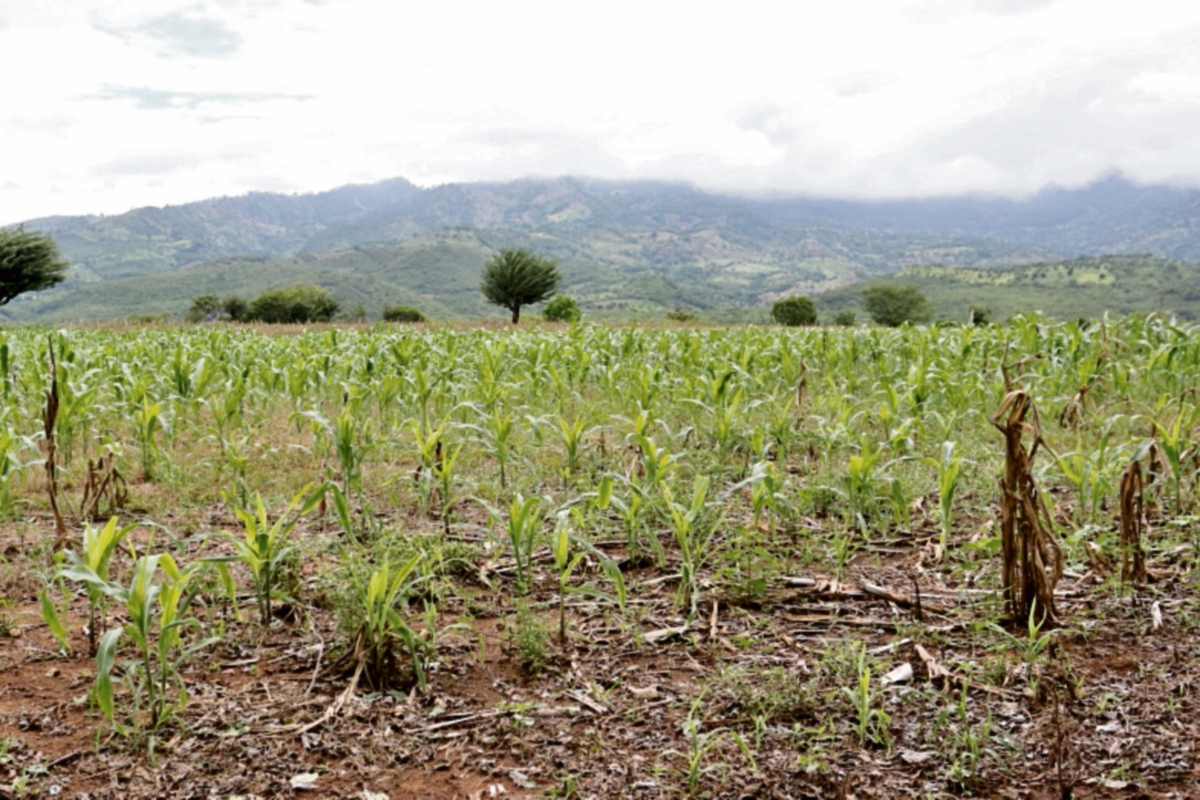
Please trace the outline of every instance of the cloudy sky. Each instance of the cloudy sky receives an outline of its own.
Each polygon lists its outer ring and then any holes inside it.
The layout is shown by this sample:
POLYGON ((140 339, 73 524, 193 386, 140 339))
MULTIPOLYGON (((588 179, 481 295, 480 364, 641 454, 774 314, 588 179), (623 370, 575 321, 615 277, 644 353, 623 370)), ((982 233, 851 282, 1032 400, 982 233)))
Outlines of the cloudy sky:
POLYGON ((1088 0, 742 0, 715 5, 654 0, 604 2, 309 0, 106 0, 0 0, 0 225, 49 214, 106 213, 256 190, 303 192, 403 175, 419 184, 558 175, 684 180, 712 190, 856 197, 898 197, 973 192, 1021 197, 1048 185, 1079 186, 1117 171, 1139 182, 1200 183, 1200 4, 1154 0, 1118 4, 1088 0))

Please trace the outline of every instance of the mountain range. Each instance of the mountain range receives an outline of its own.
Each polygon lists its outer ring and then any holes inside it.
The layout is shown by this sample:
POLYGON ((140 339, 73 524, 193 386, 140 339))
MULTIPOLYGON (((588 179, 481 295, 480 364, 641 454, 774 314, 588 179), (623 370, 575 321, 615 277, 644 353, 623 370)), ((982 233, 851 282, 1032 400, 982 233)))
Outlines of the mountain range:
MULTIPOLYGON (((1140 254, 1169 260, 1181 277, 1182 292, 1166 287, 1155 295, 1155 308, 1190 311, 1193 301, 1183 298, 1194 261, 1200 261, 1200 192, 1193 189, 1136 185, 1116 176, 1078 190, 1050 189, 1024 201, 970 196, 919 200, 857 201, 804 198, 753 198, 707 193, 686 185, 656 182, 609 182, 572 178, 418 187, 402 178, 305 195, 258 193, 105 216, 52 217, 26 221, 26 227, 51 233, 72 265, 69 279, 57 288, 16 299, 0 313, 13 321, 72 322, 158 313, 183 314, 193 296, 206 293, 247 295, 301 281, 327 286, 346 305, 361 305, 373 316, 386 303, 414 304, 436 318, 478 317, 501 313, 485 305, 478 291, 479 271, 488 255, 503 246, 528 246, 561 262, 565 287, 591 316, 609 317, 661 316, 664 309, 690 307, 725 318, 759 318, 770 301, 788 293, 828 294, 826 307, 846 306, 855 284, 899 273, 902 280, 951 285, 949 274, 913 271, 931 265, 1003 272, 1035 264, 1055 264, 1083 256, 1140 254)), ((1118 305, 1106 295, 1089 300, 1092 311, 1118 305)), ((1134 262, 1153 271, 1153 258, 1134 262)), ((977 291, 989 282, 966 280, 977 291)))

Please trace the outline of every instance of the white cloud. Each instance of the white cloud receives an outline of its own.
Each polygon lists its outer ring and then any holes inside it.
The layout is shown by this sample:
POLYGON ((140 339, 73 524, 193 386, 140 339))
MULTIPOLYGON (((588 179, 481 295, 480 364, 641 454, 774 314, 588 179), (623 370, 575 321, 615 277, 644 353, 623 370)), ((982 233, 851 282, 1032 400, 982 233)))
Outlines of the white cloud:
POLYGON ((401 175, 420 183, 561 174, 675 179, 721 190, 883 197, 969 191, 1021 195, 1050 184, 1075 185, 1118 171, 1135 179, 1200 182, 1200 159, 1192 142, 1200 107, 1200 7, 1157 0, 1141 2, 1137 11, 1080 0, 924 0, 904 6, 885 0, 857 0, 836 4, 786 4, 753 0, 706 13, 680 0, 592 5, 523 0, 500 4, 471 0, 434 4, 293 0, 129 0, 120 4, 90 0, 11 0, 0 20, 0 73, 22 77, 6 83, 0 156, 0 224, 59 213, 118 212, 137 205, 172 203, 257 189, 305 191, 401 175))
POLYGON ((127 43, 138 44, 143 42, 151 46, 159 57, 170 58, 182 57, 219 58, 231 56, 241 50, 242 36, 219 19, 197 14, 192 10, 164 14, 150 18, 132 27, 112 27, 99 20, 93 21, 93 26, 99 31, 110 34, 127 43))

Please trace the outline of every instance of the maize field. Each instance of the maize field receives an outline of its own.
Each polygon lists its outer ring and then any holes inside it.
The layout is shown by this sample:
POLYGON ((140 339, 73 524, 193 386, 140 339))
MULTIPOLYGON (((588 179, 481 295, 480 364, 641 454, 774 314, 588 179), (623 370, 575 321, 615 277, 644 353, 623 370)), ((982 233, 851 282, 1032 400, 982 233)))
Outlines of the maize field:
POLYGON ((1200 330, 1154 315, 1064 324, 1029 315, 1000 326, 871 328, 537 326, 510 329, 390 325, 277 330, 227 325, 0 330, 0 797, 713 798, 1194 797, 1200 774, 1200 497, 1200 330))

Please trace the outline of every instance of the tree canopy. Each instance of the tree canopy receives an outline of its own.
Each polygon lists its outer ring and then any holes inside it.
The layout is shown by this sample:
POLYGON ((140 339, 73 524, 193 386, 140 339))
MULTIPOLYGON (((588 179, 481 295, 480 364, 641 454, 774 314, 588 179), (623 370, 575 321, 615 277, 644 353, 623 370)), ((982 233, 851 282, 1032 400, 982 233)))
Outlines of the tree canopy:
POLYGON ((293 323, 326 322, 332 320, 339 307, 338 301, 323 287, 307 284, 299 284, 286 288, 264 292, 255 297, 249 304, 246 313, 246 320, 268 323, 293 323))
POLYGON ((892 327, 897 327, 906 323, 919 323, 928 322, 932 316, 932 309, 923 294, 913 286, 900 286, 878 285, 863 290, 864 307, 877 324, 892 327))
POLYGON ((812 300, 806 296, 792 296, 778 300, 773 304, 771 312, 773 320, 779 324, 789 326, 814 325, 817 321, 817 312, 812 300))
POLYGON ((501 249, 485 263, 480 289, 489 303, 508 309, 512 314, 512 324, 518 324, 521 306, 543 302, 554 294, 561 279, 556 262, 538 255, 527 249, 501 249))
POLYGON ((421 311, 414 307, 406 305, 389 305, 384 307, 382 314, 382 320, 390 322, 413 323, 420 323, 428 321, 421 311))
POLYGON ((580 309, 573 298, 564 294, 558 294, 547 303, 543 310, 543 318, 549 322, 565 322, 570 323, 579 321, 582 316, 580 309))
POLYGON ((261 322, 270 324, 291 323, 329 322, 339 310, 339 302, 323 287, 307 284, 298 284, 290 287, 263 292, 248 302, 239 296, 229 296, 223 299, 215 295, 202 295, 194 298, 186 319, 192 322, 200 322, 224 319, 236 322, 261 322))
POLYGON ((0 229, 0 306, 4 305, 22 293, 48 288, 64 281, 69 264, 61 256, 55 242, 49 235, 19 227, 15 229, 0 229))

